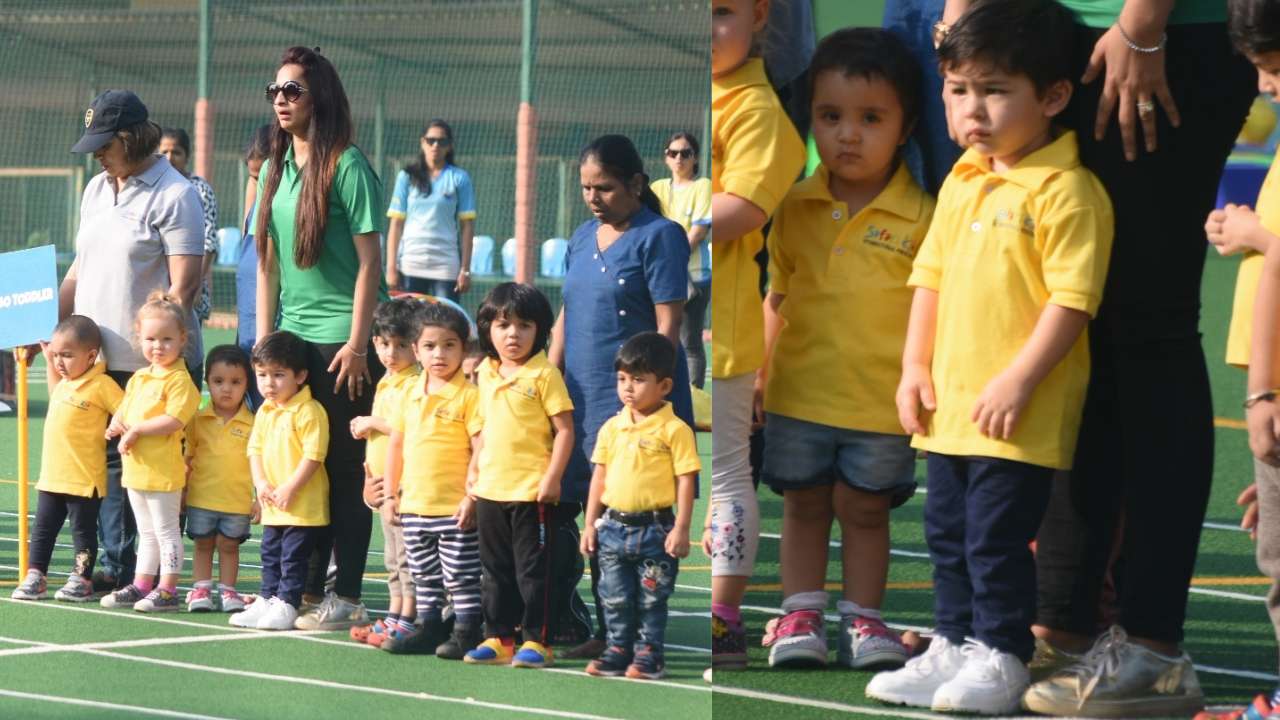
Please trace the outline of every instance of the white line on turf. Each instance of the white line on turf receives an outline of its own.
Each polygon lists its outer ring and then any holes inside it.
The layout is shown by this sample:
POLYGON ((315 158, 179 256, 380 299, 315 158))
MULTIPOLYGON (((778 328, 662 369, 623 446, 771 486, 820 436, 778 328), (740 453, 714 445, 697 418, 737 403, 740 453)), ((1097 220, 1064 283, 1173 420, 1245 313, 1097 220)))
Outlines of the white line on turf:
POLYGON ((552 667, 543 669, 542 672, 547 672, 588 678, 593 681, 606 680, 619 681, 633 683, 639 683, 644 686, 665 687, 706 692, 710 691, 712 687, 699 680, 694 683, 682 683, 663 680, 639 680, 622 677, 599 677, 587 675, 584 671, 573 669, 552 667))
POLYGON ((61 696, 53 696, 23 692, 12 690, 0 689, 0 696, 4 696, 28 700, 43 701, 106 710, 111 710, 142 715, 201 720, 228 720, 221 717, 193 713, 188 711, 177 711, 98 701, 61 696))
MULTIPOLYGON (((46 654, 56 652, 64 652, 82 649, 115 649, 172 645, 195 644, 213 642, 255 640, 284 637, 279 633, 270 633, 265 632, 250 634, 208 635, 150 638, 69 645, 62 645, 46 643, 38 643, 33 646, 6 650, 0 650, 0 657, 19 655, 46 654)), ((15 639, 0 637, 0 641, 9 642, 22 642, 15 639)))

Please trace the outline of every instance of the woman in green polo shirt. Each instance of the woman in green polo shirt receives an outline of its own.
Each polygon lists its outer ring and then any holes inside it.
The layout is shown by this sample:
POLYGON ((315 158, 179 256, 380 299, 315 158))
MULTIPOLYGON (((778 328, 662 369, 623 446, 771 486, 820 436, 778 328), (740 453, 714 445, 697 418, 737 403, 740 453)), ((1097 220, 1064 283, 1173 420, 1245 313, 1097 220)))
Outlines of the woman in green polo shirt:
POLYGON ((317 535, 303 603, 313 605, 298 617, 298 629, 335 630, 368 621, 360 596, 373 518, 362 502, 364 441, 353 439, 348 427, 352 418, 371 414, 374 385, 384 369, 378 363, 369 363, 371 319, 376 303, 388 297, 381 279, 380 231, 383 202, 381 184, 362 152, 351 143, 354 133, 347 96, 332 64, 316 51, 303 46, 286 49, 274 81, 266 89, 277 120, 270 156, 260 171, 259 209, 255 232, 259 260, 257 298, 257 338, 277 329, 291 331, 307 342, 309 387, 328 414, 330 443, 325 463, 330 483, 330 525, 317 535), (337 579, 333 594, 324 595, 324 580, 330 551, 336 549, 337 579))

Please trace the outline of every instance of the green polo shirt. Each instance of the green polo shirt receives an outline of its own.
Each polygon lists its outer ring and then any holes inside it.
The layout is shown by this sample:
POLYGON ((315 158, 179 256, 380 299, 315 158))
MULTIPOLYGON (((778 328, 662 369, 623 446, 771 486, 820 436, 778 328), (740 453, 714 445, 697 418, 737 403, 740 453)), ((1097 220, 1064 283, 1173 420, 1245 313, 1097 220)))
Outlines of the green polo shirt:
MULTIPOLYGON (((1072 11, 1082 25, 1097 28, 1107 28, 1115 22, 1124 4, 1124 0, 1059 0, 1060 4, 1072 11)), ((1167 23, 1173 25, 1201 23, 1224 23, 1226 18, 1226 3, 1222 0, 1177 0, 1167 23)))
MULTIPOLYGON (((349 339, 356 281, 359 263, 352 236, 381 230, 381 211, 385 205, 380 181, 359 149, 352 144, 339 157, 328 201, 328 218, 325 225, 322 249, 316 266, 300 269, 294 261, 295 214, 302 185, 302 175, 295 161, 292 146, 286 151, 281 181, 273 198, 268 229, 277 256, 280 276, 280 329, 293 332, 306 340, 317 343, 339 343, 349 339)), ((378 296, 379 301, 389 299, 385 283, 380 278, 378 296)), ((263 166, 259 182, 264 184, 269 168, 269 159, 263 166)), ((380 262, 378 276, 382 276, 380 262)))

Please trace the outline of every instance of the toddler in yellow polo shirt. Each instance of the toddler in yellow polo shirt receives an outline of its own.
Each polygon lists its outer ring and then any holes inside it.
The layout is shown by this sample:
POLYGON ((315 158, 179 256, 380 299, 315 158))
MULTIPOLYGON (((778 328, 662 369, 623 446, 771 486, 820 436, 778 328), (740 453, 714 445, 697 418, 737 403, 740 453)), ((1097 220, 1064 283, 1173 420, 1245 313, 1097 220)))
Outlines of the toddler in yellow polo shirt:
POLYGON ((194 589, 187 594, 187 607, 190 612, 210 612, 215 606, 212 578, 213 553, 217 549, 219 565, 219 585, 216 599, 221 612, 234 613, 244 609, 245 603, 235 588, 238 575, 239 547, 250 535, 250 526, 261 513, 255 502, 247 448, 255 418, 245 401, 252 370, 250 358, 238 345, 220 345, 210 350, 205 360, 205 377, 211 404, 197 412, 187 432, 186 453, 189 467, 185 500, 187 515, 187 535, 194 541, 193 564, 194 589))
POLYGON ((387 420, 391 430, 386 459, 387 496, 394 501, 416 592, 415 608, 422 625, 391 634, 380 647, 392 653, 433 652, 442 659, 460 660, 482 641, 481 591, 479 541, 475 525, 474 501, 467 494, 467 477, 480 439, 479 390, 465 379, 461 366, 471 326, 463 312, 445 303, 417 303, 409 325, 414 351, 423 372, 408 385, 387 420), (449 639, 443 610, 450 601, 454 611, 452 635, 449 639))
POLYGON ((1080 162, 1074 133, 1055 128, 1052 119, 1066 107, 1072 93, 1071 13, 1053 0, 993 0, 972 6, 952 27, 938 49, 950 124, 969 147, 941 186, 932 225, 916 258, 908 284, 915 288, 896 401, 902 428, 914 434, 913 446, 928 451, 925 534, 934 568, 936 634, 927 653, 911 660, 903 669, 877 675, 866 688, 869 696, 889 702, 984 714, 1017 713, 1030 680, 1026 664, 1033 654, 1036 589, 1035 563, 1030 548, 1048 503, 1053 473, 1071 466, 1089 372, 1086 328, 1101 299, 1113 233, 1111 206, 1103 186, 1080 162))
POLYGON ((469 491, 474 498, 482 576, 482 607, 486 639, 463 657, 465 662, 539 668, 551 665, 549 591, 552 551, 550 544, 566 513, 577 509, 559 507, 560 483, 573 445, 572 404, 561 372, 548 361, 545 350, 554 319, 549 301, 533 286, 509 282, 500 284, 488 292, 477 313, 478 336, 487 358, 478 367, 479 400, 482 429, 476 451, 475 476, 469 491), (516 626, 521 628, 525 643, 514 651, 516 626))
POLYGON ((844 584, 839 609, 838 661, 853 669, 900 666, 909 658, 908 649, 880 617, 889 561, 889 510, 911 497, 915 487, 915 452, 898 421, 894 398, 912 296, 906 282, 932 216, 934 202, 913 180, 899 152, 914 127, 921 103, 919 66, 905 45, 889 32, 878 28, 850 28, 830 34, 818 45, 809 69, 813 133, 822 163, 813 175, 792 188, 775 214, 769 237, 770 287, 764 303, 767 359, 757 384, 764 387, 765 441, 762 480, 784 497, 780 562, 784 614, 767 633, 770 666, 823 666, 828 654, 824 614, 829 600, 824 585, 832 519, 840 521, 844 584))
POLYGON ((124 393, 108 374, 100 352, 102 342, 99 327, 88 317, 72 314, 55 327, 45 351, 50 392, 44 431, 36 516, 29 545, 27 575, 10 596, 18 600, 39 600, 46 597, 48 568, 57 537, 65 521, 69 519, 74 547, 74 567, 64 586, 54 594, 58 601, 85 602, 93 598, 91 578, 98 548, 97 521, 99 506, 106 493, 105 431, 111 414, 117 411, 124 393))
POLYGON ((258 411, 247 449, 256 496, 261 506, 263 528, 261 548, 262 582, 258 599, 241 612, 229 617, 230 625, 271 630, 293 630, 306 579, 309 558, 320 530, 329 524, 329 480, 324 464, 329 444, 329 421, 323 406, 313 398, 307 383, 307 354, 305 341, 288 331, 277 331, 259 339, 251 355, 257 384, 264 401, 258 411))
POLYGON ((658 332, 643 332, 628 339, 616 355, 617 391, 624 408, 601 427, 591 461, 595 465, 580 546, 584 554, 597 554, 600 568, 599 591, 607 629, 608 648, 585 668, 588 674, 600 676, 624 676, 635 679, 659 679, 665 675, 664 646, 668 600, 675 587, 680 560, 689 554, 689 533, 697 474, 701 468, 693 430, 675 415, 666 397, 671 391, 676 352, 671 342, 658 332))
MULTIPOLYGON (((370 416, 354 417, 349 424, 352 438, 367 440, 365 467, 368 479, 384 478, 392 416, 396 412, 404 394, 418 377, 419 371, 413 348, 414 316, 422 302, 411 298, 399 298, 378 304, 373 316, 372 337, 376 355, 387 370, 377 384, 370 416)), ((373 623, 350 628, 351 639, 378 647, 395 632, 417 636, 413 631, 416 616, 414 586, 405 552, 403 530, 395 520, 394 495, 392 501, 382 504, 380 512, 389 600, 388 616, 373 623)))
POLYGON ((126 489, 137 527, 139 544, 134 582, 102 598, 101 605, 110 608, 131 606, 138 612, 176 611, 180 605, 175 591, 184 560, 179 514, 186 478, 182 446, 184 430, 194 416, 201 398, 181 355, 188 339, 185 321, 187 312, 176 298, 158 290, 151 293, 136 314, 134 329, 138 348, 151 365, 134 373, 126 385, 123 399, 104 435, 107 439, 118 437, 122 464, 122 487, 126 489))

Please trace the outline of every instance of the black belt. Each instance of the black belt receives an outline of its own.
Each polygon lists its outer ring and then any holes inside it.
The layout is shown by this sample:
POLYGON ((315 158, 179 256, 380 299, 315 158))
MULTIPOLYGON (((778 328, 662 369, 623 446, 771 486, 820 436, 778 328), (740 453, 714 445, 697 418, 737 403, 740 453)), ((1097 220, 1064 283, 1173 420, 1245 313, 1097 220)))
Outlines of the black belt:
POLYGON ((673 523, 675 518, 672 508, 669 507, 651 511, 625 512, 613 509, 607 510, 607 518, 631 526, 641 526, 653 524, 673 523))

